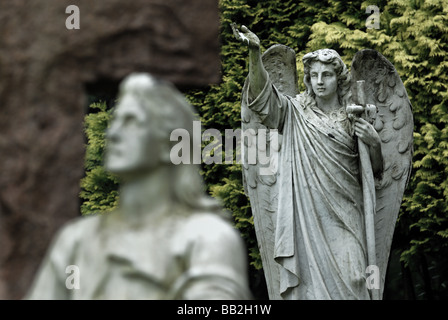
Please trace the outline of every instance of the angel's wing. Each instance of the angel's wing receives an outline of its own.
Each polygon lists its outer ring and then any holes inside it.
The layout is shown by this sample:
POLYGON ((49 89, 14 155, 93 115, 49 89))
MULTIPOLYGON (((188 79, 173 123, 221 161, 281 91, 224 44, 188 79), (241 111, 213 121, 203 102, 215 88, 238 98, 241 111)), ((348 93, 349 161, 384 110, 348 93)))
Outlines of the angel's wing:
MULTIPOLYGON (((242 150, 243 174, 243 182, 246 194, 250 199, 258 245, 261 256, 270 299, 281 299, 280 293, 278 264, 274 260, 274 238, 278 199, 277 173, 278 163, 278 155, 281 144, 281 136, 274 132, 270 132, 261 122, 256 113, 252 112, 243 100, 241 110, 242 116, 243 146, 242 150), (260 153, 265 152, 269 157, 269 162, 260 160, 260 153), (278 138, 278 143, 272 143, 274 139, 278 138)), ((271 47, 263 54, 262 59, 265 68, 269 74, 271 80, 280 92, 294 97, 298 92, 298 82, 296 66, 296 58, 294 50, 286 46, 278 44, 271 47)), ((247 79, 243 91, 247 92, 247 79)))
POLYGON ((412 107, 402 81, 393 65, 382 55, 375 50, 367 49, 358 52, 354 57, 352 63, 352 81, 365 80, 366 103, 378 106, 378 112, 374 125, 380 136, 382 143, 382 150, 384 162, 384 170, 382 179, 376 184, 376 207, 375 224, 376 258, 381 278, 380 294, 383 294, 385 276, 393 234, 404 191, 410 178, 413 152, 413 122, 412 107))

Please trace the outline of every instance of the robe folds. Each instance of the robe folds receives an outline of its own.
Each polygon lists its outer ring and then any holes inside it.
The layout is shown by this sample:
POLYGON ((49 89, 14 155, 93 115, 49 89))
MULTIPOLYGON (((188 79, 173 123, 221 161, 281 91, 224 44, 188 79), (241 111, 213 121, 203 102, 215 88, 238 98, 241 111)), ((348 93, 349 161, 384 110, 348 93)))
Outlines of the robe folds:
POLYGON ((271 129, 278 129, 283 136, 279 158, 278 181, 278 198, 277 219, 275 229, 274 259, 280 266, 280 293, 283 299, 369 299, 365 274, 367 257, 363 211, 363 199, 359 168, 359 159, 356 140, 350 134, 349 123, 344 108, 328 115, 322 112, 317 106, 314 99, 305 92, 294 97, 287 96, 279 92, 269 78, 262 92, 254 100, 249 96, 248 85, 243 92, 243 104, 258 114, 264 125, 271 129))

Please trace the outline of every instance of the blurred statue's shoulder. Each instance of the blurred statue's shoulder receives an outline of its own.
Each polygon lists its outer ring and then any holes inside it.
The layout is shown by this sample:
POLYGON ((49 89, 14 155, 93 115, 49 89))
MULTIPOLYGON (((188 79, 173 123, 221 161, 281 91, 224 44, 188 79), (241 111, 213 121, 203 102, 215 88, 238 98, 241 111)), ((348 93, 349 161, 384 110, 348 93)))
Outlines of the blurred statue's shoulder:
POLYGON ((100 223, 101 215, 95 215, 91 215, 83 216, 75 218, 65 223, 58 231, 56 235, 57 242, 64 242, 73 243, 78 241, 82 238, 89 235, 94 232, 95 229, 97 229, 100 223))
POLYGON ((182 239, 179 240, 192 245, 199 244, 204 248, 208 247, 216 251, 219 247, 226 246, 240 246, 240 242, 242 241, 241 237, 237 231, 228 220, 215 213, 204 213, 193 213, 184 218, 179 235, 182 239))

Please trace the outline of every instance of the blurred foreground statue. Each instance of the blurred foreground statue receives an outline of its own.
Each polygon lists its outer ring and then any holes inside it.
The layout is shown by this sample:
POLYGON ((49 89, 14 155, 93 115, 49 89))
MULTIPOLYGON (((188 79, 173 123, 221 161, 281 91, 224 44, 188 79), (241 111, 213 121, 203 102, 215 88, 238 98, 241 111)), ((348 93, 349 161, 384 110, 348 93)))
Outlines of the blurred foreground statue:
POLYGON ((243 168, 245 187, 250 200, 270 298, 275 299, 380 299, 383 291, 387 265, 394 228, 405 188, 410 177, 413 145, 413 119, 411 105, 405 88, 395 68, 384 56, 373 50, 360 50, 353 59, 351 75, 336 50, 324 49, 309 53, 303 57, 305 92, 298 94, 296 59, 294 50, 282 45, 274 45, 261 56, 259 38, 244 26, 239 31, 233 23, 235 37, 249 46, 249 74, 242 93, 242 130, 254 132, 252 139, 260 138, 261 130, 271 130, 264 141, 249 141, 244 149, 245 157, 250 157, 255 145, 269 151, 271 159, 270 163, 252 163, 244 157, 243 168))
POLYGON ((27 298, 34 299, 247 299, 251 296, 248 288, 246 256, 242 240, 237 232, 226 219, 222 208, 211 198, 204 194, 202 180, 196 165, 173 165, 170 160, 170 133, 175 129, 182 128, 187 130, 192 138, 193 111, 182 95, 170 84, 161 82, 146 74, 132 74, 121 83, 119 100, 107 136, 105 167, 122 180, 118 209, 106 214, 79 218, 65 226, 56 237, 39 271, 27 298), (78 274, 66 274, 66 269, 75 266, 78 274))

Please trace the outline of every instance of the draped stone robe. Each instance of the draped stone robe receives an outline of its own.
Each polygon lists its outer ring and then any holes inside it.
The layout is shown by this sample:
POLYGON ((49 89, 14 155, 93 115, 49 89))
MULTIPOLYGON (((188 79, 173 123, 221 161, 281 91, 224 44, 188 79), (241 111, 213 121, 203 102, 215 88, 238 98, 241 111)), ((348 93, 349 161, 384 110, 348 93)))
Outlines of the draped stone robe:
POLYGON ((365 273, 367 257, 363 213, 363 202, 356 140, 349 133, 349 124, 344 107, 328 115, 322 112, 317 106, 314 99, 305 93, 292 97, 281 94, 269 79, 261 94, 252 100, 246 86, 243 92, 243 102, 253 111, 257 113, 268 128, 279 130, 283 137, 279 160, 279 187, 277 221, 276 220, 274 259, 280 264, 280 293, 283 299, 369 299, 369 293, 366 286, 365 273))

